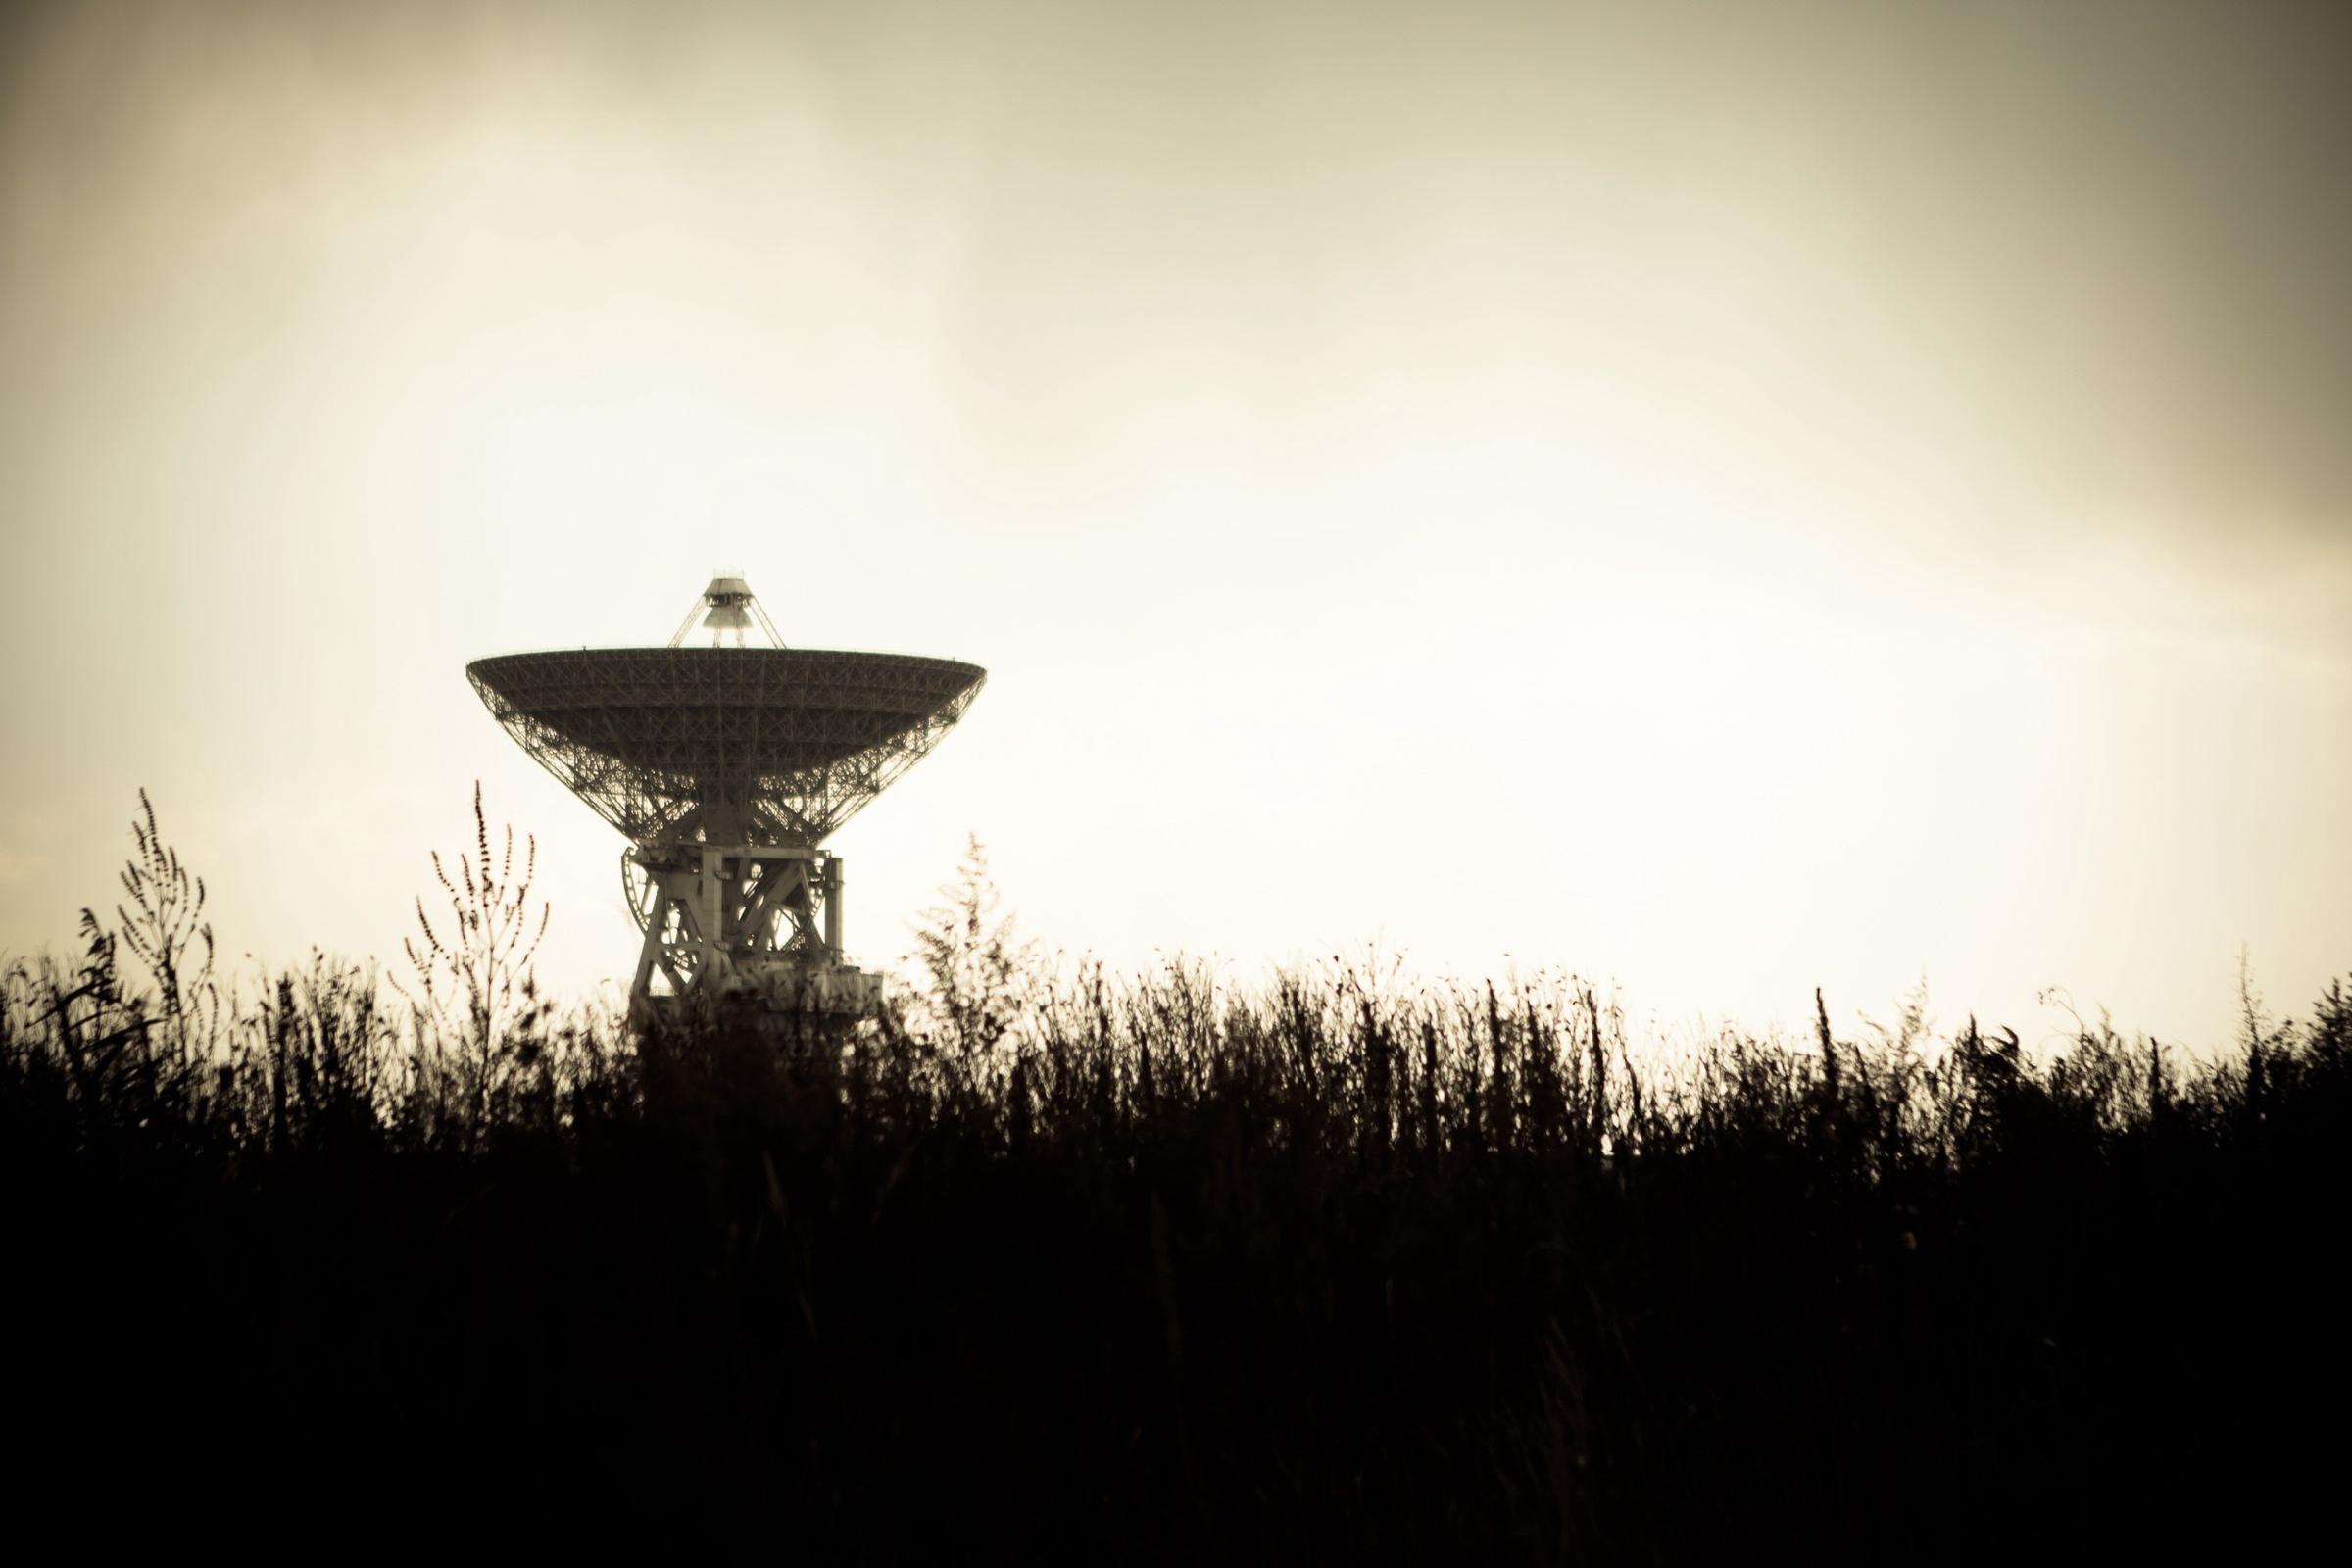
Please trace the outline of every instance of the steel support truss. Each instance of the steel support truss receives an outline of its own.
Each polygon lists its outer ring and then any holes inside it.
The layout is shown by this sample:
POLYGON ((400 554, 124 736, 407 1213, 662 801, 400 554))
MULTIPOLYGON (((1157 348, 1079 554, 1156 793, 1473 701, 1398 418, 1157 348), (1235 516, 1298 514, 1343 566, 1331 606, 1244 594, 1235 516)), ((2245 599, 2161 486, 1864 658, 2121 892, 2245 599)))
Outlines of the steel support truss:
POLYGON ((675 842, 631 850, 622 857, 624 883, 644 938, 630 995, 631 1016, 643 1023, 691 994, 716 1002, 755 1002, 765 1013, 812 1019, 865 1017, 879 1004, 880 981, 843 959, 844 860, 820 849, 801 846, 675 842))

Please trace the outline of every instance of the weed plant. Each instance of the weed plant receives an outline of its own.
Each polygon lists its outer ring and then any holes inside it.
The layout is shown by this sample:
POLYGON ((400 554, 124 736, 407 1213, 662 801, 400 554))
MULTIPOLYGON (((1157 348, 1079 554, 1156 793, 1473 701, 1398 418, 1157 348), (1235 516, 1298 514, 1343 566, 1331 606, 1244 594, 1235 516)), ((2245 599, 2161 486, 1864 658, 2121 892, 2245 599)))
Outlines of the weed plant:
POLYGON ((1194 961, 1127 977, 1042 958, 995 915, 978 852, 921 936, 924 976, 833 1053, 785 1052, 745 1029, 690 1012, 639 1039, 606 1012, 557 1009, 528 981, 529 875, 482 830, 400 989, 326 956, 255 987, 217 975, 201 887, 162 843, 144 801, 120 906, 83 915, 78 959, 16 962, 0 982, 0 1182, 20 1518, 52 1512, 91 1544, 146 1531, 247 1547, 739 1545, 827 1559, 1033 1556, 1054 1546, 1124 1559, 1713 1561, 1733 1556, 1941 1558, 2250 1538, 2324 1505, 2342 1471, 2325 1429, 2348 1385, 2336 1267, 2343 1235, 2352 1006, 2338 984, 2298 1023, 2271 1023, 2252 1001, 2235 1050, 2196 1059, 2086 1021, 2056 1050, 1971 1023, 1938 1037, 1914 1006, 1890 1029, 1791 1039, 1729 1031, 1672 1056, 1645 1047, 1592 986, 1552 975, 1503 986, 1419 987, 1367 963, 1237 983, 1194 961))

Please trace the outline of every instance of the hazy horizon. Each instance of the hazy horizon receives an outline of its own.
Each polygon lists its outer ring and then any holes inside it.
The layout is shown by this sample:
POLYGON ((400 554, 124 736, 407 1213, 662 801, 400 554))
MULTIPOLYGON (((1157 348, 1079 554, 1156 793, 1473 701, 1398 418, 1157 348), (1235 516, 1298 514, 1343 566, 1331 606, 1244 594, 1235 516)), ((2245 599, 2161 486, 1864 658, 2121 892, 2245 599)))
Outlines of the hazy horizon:
POLYGON ((551 984, 583 989, 633 958, 613 833, 508 742, 464 680, 469 659, 521 648, 662 642, 715 566, 747 574, 789 642, 967 658, 991 675, 960 730, 845 830, 851 953, 888 964, 976 831, 1028 932, 1128 965, 1179 949, 1253 966, 1388 946, 1430 971, 1562 967, 1617 982, 1636 1012, 1752 1020, 1886 1010, 1925 976, 1934 1011, 2040 1026, 2047 986, 2137 1032, 2211 1044, 2234 1032, 2240 949, 2275 1011, 2297 1012, 2352 956, 2352 315, 2347 12, 2323 4, 1146 5, 95 4, 17 6, 0 19, 0 628, 11 672, 0 771, 0 952, 70 951, 78 908, 111 906, 140 786, 208 887, 224 952, 293 961, 313 945, 395 962, 433 851, 470 840, 469 791, 538 839, 551 984))

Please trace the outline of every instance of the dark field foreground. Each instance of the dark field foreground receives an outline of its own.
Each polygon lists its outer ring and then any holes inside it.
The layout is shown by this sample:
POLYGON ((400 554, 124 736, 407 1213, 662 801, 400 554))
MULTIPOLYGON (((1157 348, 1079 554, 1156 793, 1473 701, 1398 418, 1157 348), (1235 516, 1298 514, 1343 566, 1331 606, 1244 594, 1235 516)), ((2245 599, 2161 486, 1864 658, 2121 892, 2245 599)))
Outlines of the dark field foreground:
POLYGON ((1343 975, 1239 993, 1180 967, 1145 982, 1038 988, 974 920, 937 932, 935 989, 832 1063, 710 1026, 635 1051, 603 1026, 556 1023, 519 991, 378 1009, 371 984, 325 962, 241 1010, 220 1004, 187 949, 158 969, 94 921, 82 971, 17 971, 0 1013, 0 1170, 14 1524, 61 1526, 85 1546, 160 1537, 311 1554, 366 1547, 732 1546, 765 1555, 951 1560, 1071 1545, 1117 1558, 1662 1560, 2011 1555, 2220 1542, 2242 1547, 2335 1511, 2348 1353, 2342 1295, 2352 1009, 2340 990, 2205 1070, 2090 1026, 2062 1053, 2023 1052, 2008 1034, 1717 1041, 1698 1061, 1641 1069, 1609 1008, 1568 982, 1496 993, 1390 993, 1343 975))

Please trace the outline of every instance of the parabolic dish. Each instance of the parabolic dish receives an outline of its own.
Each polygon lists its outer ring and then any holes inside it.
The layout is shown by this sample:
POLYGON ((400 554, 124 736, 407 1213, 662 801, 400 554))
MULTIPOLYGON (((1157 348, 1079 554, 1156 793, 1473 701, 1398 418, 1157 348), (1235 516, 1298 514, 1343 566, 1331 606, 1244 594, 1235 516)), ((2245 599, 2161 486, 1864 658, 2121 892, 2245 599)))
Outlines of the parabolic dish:
POLYGON ((936 745, 960 717, 987 678, 979 666, 953 661, 891 654, 744 647, 671 647, 539 652, 487 658, 468 664, 467 675, 491 712, 520 745, 609 821, 639 845, 695 837, 739 842, 815 845, 936 745))

